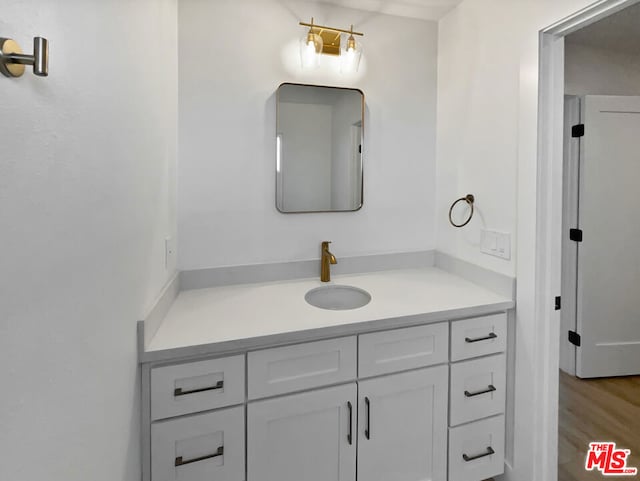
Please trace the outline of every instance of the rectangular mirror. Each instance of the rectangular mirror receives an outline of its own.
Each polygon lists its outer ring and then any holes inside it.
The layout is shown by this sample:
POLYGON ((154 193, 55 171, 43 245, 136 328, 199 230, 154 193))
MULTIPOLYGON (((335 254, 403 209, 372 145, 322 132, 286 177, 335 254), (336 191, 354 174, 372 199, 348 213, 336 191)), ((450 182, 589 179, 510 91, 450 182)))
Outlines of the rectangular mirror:
POLYGON ((279 211, 285 213, 357 211, 361 208, 363 201, 363 179, 362 156, 364 105, 364 95, 360 90, 284 83, 277 90, 276 180, 276 205, 279 211))

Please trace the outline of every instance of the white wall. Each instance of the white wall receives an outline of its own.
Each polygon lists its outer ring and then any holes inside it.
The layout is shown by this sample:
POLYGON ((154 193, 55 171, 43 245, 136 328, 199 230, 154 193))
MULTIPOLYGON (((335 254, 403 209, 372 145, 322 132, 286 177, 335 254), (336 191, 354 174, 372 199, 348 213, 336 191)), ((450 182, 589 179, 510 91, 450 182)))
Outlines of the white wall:
POLYGON ((438 128, 437 144, 438 188, 438 248, 476 264, 508 274, 516 273, 518 282, 516 332, 515 438, 512 443, 506 480, 543 481, 548 468, 544 453, 533 447, 541 445, 536 438, 539 419, 534 408, 544 402, 546 393, 533 388, 537 381, 534 360, 540 347, 536 345, 539 326, 534 311, 536 278, 535 267, 536 225, 539 31, 594 2, 590 0, 466 0, 439 23, 438 128), (481 254, 475 241, 479 226, 458 230, 448 229, 445 216, 451 200, 468 192, 476 194, 478 207, 487 225, 515 233, 512 262, 505 262, 481 254))
POLYGON ((176 0, 140 0, 133 2, 110 0, 23 0, 3 2, 0 34, 16 38, 28 51, 32 36, 41 35, 50 39, 50 76, 44 80, 29 73, 15 81, 0 76, 2 95, 0 106, 0 223, 2 235, 0 262, 0 442, 0 480, 109 481, 139 479, 139 389, 137 375, 136 322, 167 279, 164 263, 164 237, 175 236, 174 187, 177 106, 176 43, 176 0))
POLYGON ((505 15, 503 2, 464 2, 440 22, 438 63, 437 180, 437 246, 439 250, 479 265, 511 276, 515 275, 515 258, 513 246, 511 261, 488 256, 480 252, 480 229, 487 228, 511 233, 514 245, 516 230, 516 202, 517 142, 516 129, 518 110, 519 49, 516 41, 505 41, 500 28, 485 28, 481 17, 492 15, 505 15), (475 196, 475 216, 465 228, 457 229, 450 225, 447 213, 452 202, 469 193, 475 196))
POLYGON ((179 229, 179 268, 188 269, 319 257, 320 240, 332 240, 335 256, 432 249, 435 245, 434 219, 435 165, 435 123, 437 24, 430 22, 376 14, 307 2, 290 3, 274 0, 218 1, 181 0, 179 6, 179 76, 180 92, 178 209, 179 229), (280 215, 275 208, 275 90, 284 81, 362 88, 366 97, 364 160, 365 181, 364 208, 354 213, 280 215), (326 57, 318 71, 302 72, 299 66, 299 41, 306 31, 297 23, 314 16, 317 23, 341 26, 353 25, 364 32, 364 55, 359 74, 343 77, 326 57))
POLYGON ((633 54, 614 51, 609 49, 597 48, 578 44, 567 41, 565 45, 565 94, 570 95, 640 95, 640 53, 633 54))

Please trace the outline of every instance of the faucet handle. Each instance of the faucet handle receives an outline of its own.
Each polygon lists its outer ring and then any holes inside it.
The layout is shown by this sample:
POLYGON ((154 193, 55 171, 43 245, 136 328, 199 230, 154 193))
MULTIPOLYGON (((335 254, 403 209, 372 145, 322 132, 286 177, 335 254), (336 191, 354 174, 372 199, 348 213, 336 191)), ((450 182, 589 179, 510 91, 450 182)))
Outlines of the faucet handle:
POLYGON ((331 242, 333 241, 322 241, 322 247, 323 249, 328 248, 329 244, 333 243, 331 242))

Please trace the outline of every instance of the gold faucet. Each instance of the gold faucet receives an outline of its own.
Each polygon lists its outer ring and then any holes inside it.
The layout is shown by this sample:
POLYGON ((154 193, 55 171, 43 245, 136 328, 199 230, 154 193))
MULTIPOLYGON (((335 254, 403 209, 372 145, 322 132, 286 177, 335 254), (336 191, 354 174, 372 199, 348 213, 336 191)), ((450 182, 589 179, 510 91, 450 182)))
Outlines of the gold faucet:
POLYGON ((335 257, 328 249, 328 247, 331 242, 329 241, 323 241, 321 245, 321 282, 330 282, 330 264, 337 264, 337 261, 335 257))

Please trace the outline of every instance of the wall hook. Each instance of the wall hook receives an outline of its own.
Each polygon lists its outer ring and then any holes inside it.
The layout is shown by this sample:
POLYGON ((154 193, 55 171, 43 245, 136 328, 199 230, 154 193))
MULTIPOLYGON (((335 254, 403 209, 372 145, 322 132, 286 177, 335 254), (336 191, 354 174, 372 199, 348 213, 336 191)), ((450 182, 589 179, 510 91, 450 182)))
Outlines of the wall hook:
POLYGON ((23 54, 22 50, 18 44, 13 39, 5 38, 0 38, 0 72, 8 77, 21 77, 25 71, 25 65, 33 66, 33 73, 38 76, 44 77, 48 76, 48 59, 49 55, 48 48, 48 40, 41 37, 35 37, 34 42, 33 55, 23 54))

